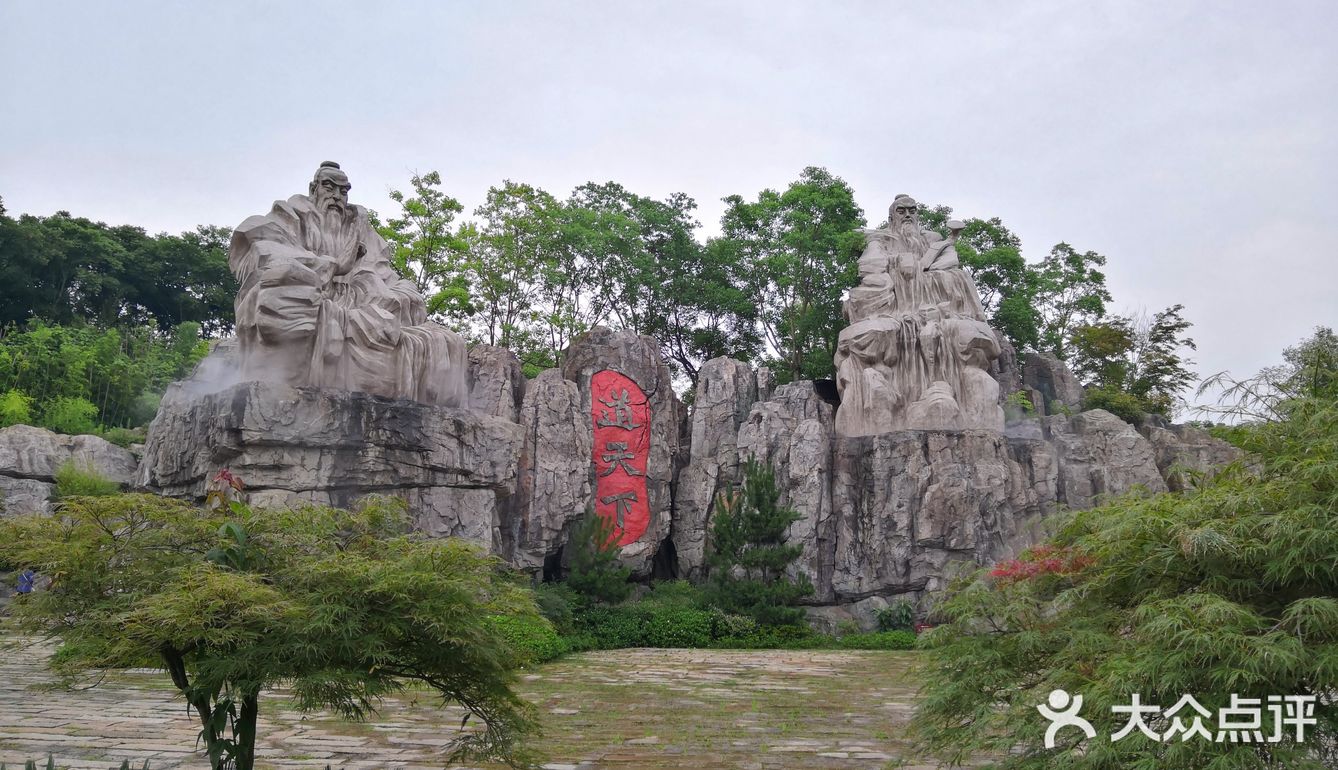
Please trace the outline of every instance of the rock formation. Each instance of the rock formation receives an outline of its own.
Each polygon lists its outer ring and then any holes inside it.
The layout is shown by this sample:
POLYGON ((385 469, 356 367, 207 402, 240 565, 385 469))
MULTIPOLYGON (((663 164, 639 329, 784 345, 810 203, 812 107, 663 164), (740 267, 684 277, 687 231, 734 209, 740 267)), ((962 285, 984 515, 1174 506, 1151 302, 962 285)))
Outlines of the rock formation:
MULTIPOLYGON (((136 482, 143 488, 181 497, 202 497, 208 478, 225 466, 244 480, 253 505, 282 505, 304 500, 346 506, 374 492, 406 498, 422 532, 472 539, 537 577, 561 574, 573 525, 589 510, 613 522, 625 563, 640 577, 703 576, 715 499, 740 481, 742 461, 753 457, 773 468, 784 502, 802 515, 788 534, 803 550, 793 569, 812 578, 818 603, 855 607, 824 616, 868 619, 892 597, 921 597, 960 571, 1014 555, 1040 536, 1044 514, 1062 507, 1085 507, 1126 491, 1180 489, 1235 454, 1230 448, 1197 431, 1148 424, 1142 433, 1099 409, 1074 415, 1083 393, 1062 362, 1028 353, 1025 362, 986 324, 974 285, 956 262, 955 236, 942 240, 920 229, 912 199, 897 197, 888 228, 870 232, 836 354, 838 400, 828 383, 796 382, 778 386, 770 371, 720 357, 701 366, 691 416, 675 394, 657 341, 631 332, 596 327, 572 341, 557 367, 527 381, 513 353, 481 344, 466 354, 450 332, 423 324, 422 299, 388 271, 384 243, 367 227, 365 211, 346 205, 347 179, 327 165, 318 172, 309 196, 297 196, 239 227, 231 258, 243 285, 237 302, 239 341, 219 344, 189 379, 171 387, 150 430, 136 482), (1038 419, 1016 413, 1005 429, 1003 399, 1021 391, 1040 407, 1038 419)), ((36 476, 10 473, 0 439, 0 486, 36 476)))
POLYGON ((888 228, 866 231, 867 244, 859 262, 860 284, 851 290, 842 310, 850 325, 839 334, 835 362, 842 407, 837 416, 836 431, 844 436, 876 435, 903 429, 946 430, 977 429, 1003 431, 1005 417, 999 405, 999 386, 989 370, 1002 351, 998 338, 987 323, 974 283, 960 266, 954 246, 963 224, 952 219, 948 224, 953 236, 942 240, 920 228, 915 200, 903 195, 893 201, 888 228))
POLYGON ((55 474, 65 463, 73 463, 76 468, 92 471, 121 485, 130 485, 135 477, 137 460, 131 452, 92 435, 64 435, 27 425, 15 425, 0 429, 0 515, 6 516, 50 512, 50 499, 55 487, 55 474))
POLYGON ((388 245, 371 226, 365 208, 347 203, 350 183, 337 164, 328 161, 319 167, 306 194, 276 202, 268 215, 249 217, 233 233, 228 262, 241 287, 234 304, 241 359, 241 380, 262 380, 296 386, 315 386, 414 400, 422 403, 458 406, 465 405, 466 346, 462 337, 428 321, 424 300, 413 283, 401 279, 390 266, 388 245))
POLYGON ((196 395, 190 381, 171 386, 150 429, 136 483, 143 489, 174 496, 200 499, 211 476, 225 466, 244 481, 252 505, 285 505, 304 501, 346 506, 371 493, 406 498, 420 530, 436 535, 462 537, 500 551, 501 516, 516 485, 518 459, 524 438, 518 424, 482 413, 330 389, 300 388, 269 382, 244 382, 210 394, 196 395))

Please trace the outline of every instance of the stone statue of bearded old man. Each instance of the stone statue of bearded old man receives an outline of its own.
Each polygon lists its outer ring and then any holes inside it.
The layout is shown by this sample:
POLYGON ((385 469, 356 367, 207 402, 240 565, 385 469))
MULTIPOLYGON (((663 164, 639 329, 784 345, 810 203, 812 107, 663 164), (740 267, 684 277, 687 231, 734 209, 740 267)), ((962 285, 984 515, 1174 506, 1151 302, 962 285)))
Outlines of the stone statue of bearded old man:
POLYGON ((228 265, 241 284, 234 306, 243 378, 353 391, 447 406, 465 406, 466 345, 459 335, 428 321, 424 300, 413 284, 400 278, 389 264, 389 246, 371 226, 364 207, 348 204, 349 180, 337 163, 327 161, 318 168, 306 194, 275 202, 270 214, 248 217, 233 233, 228 265))
POLYGON ((891 204, 888 227, 865 231, 867 245, 859 261, 860 284, 851 289, 842 309, 849 324, 840 334, 834 362, 841 401, 835 420, 837 433, 847 436, 873 435, 902 429, 941 430, 977 429, 1003 431, 1003 413, 998 404, 999 386, 989 374, 990 363, 1001 354, 998 339, 987 323, 975 285, 968 274, 961 269, 955 246, 963 225, 955 220, 947 223, 951 236, 944 238, 923 229, 918 220, 918 205, 910 196, 900 195, 891 204))

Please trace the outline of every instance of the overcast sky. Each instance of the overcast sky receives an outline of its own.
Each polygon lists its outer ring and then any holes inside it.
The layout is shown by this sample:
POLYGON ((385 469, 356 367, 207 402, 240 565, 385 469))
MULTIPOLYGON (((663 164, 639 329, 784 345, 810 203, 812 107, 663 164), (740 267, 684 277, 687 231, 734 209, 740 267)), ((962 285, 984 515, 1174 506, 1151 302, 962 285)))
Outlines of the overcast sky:
POLYGON ((682 2, 319 2, 0 2, 0 194, 11 214, 65 211, 107 222, 177 232, 205 223, 233 226, 278 198, 302 192, 320 160, 338 160, 352 177, 353 201, 388 212, 387 191, 418 171, 440 170, 447 190, 471 209, 503 178, 533 183, 561 197, 583 182, 613 180, 650 197, 681 191, 695 197, 706 232, 717 230, 722 196, 785 187, 807 164, 824 166, 850 183, 873 225, 897 192, 952 206, 960 216, 1002 217, 1034 261, 1060 240, 1105 254, 1116 311, 1156 310, 1183 302, 1198 344, 1198 371, 1252 374, 1320 324, 1338 325, 1338 44, 1338 2, 682 2))

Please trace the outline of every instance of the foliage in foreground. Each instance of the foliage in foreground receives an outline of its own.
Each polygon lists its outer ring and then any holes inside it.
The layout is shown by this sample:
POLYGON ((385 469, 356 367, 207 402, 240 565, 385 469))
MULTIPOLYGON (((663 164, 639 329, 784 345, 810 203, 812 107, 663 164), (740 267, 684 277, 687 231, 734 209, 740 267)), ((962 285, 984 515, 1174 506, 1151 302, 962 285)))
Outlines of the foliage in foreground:
MULTIPOLYGON (((929 633, 922 703, 913 724, 922 748, 951 761, 988 753, 1004 768, 1322 768, 1338 763, 1338 712, 1332 700, 1338 684, 1338 401, 1315 399, 1292 403, 1287 420, 1252 428, 1245 443, 1258 465, 1237 464, 1192 494, 1127 499, 1070 516, 1049 548, 958 586, 939 610, 946 623, 929 633), (1115 743, 1109 738, 1123 727, 1128 716, 1111 714, 1112 705, 1129 705, 1132 693, 1165 709, 1191 694, 1214 716, 1232 694, 1265 700, 1270 695, 1318 695, 1317 726, 1308 729, 1305 743, 1220 743, 1203 739, 1155 741, 1136 731, 1115 743), (1097 729, 1097 738, 1083 741, 1079 730, 1062 730, 1055 750, 1042 748, 1047 722, 1035 709, 1056 687, 1085 696, 1081 714, 1097 729)), ((1147 720, 1160 735, 1167 731, 1167 720, 1161 716, 1147 720)), ((1265 736, 1273 729, 1265 709, 1265 736)))
POLYGON ((445 701, 462 703, 482 724, 456 744, 457 755, 523 761, 516 739, 532 727, 531 708, 512 692, 513 670, 534 654, 513 641, 515 626, 544 627, 530 594, 499 561, 458 540, 430 540, 409 534, 404 506, 375 500, 352 512, 328 508, 254 512, 237 503, 204 510, 154 495, 69 498, 54 517, 26 517, 0 523, 0 561, 28 564, 55 578, 51 587, 14 606, 20 627, 59 637, 62 643, 50 665, 69 678, 97 669, 149 666, 165 668, 201 723, 201 736, 213 768, 252 769, 259 693, 276 685, 290 688, 294 704, 302 710, 331 709, 350 719, 365 717, 382 697, 417 681, 435 689, 445 701))
POLYGON ((884 630, 868 633, 848 633, 838 637, 818 633, 803 625, 765 626, 747 616, 729 613, 711 605, 707 593, 684 580, 656 583, 641 599, 614 605, 596 604, 561 583, 544 584, 538 588, 538 603, 561 637, 563 652, 650 647, 713 649, 801 649, 908 650, 914 648, 917 636, 910 630, 884 630))

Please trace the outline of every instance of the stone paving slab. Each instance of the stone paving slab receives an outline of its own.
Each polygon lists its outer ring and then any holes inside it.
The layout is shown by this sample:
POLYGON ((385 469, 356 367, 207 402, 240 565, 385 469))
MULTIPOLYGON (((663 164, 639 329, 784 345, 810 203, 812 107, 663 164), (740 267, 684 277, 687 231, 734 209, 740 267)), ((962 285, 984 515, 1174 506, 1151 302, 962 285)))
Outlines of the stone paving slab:
MULTIPOLYGON (((537 707, 545 733, 532 743, 549 759, 548 770, 623 768, 630 770, 772 770, 879 770, 894 766, 905 755, 904 729, 913 709, 914 688, 906 679, 915 653, 823 651, 721 651, 640 649, 576 655, 522 674, 518 690, 537 707)), ((53 754, 59 766, 71 770, 105 770, 129 758, 137 767, 147 758, 153 770, 208 770, 208 763, 196 748, 197 723, 187 714, 165 674, 146 670, 109 674, 97 688, 62 690, 43 666, 52 649, 36 645, 23 652, 0 647, 0 761, 21 767, 24 760, 53 754)), ((300 714, 280 691, 261 698, 257 766, 272 770, 336 767, 360 770, 444 768, 444 748, 457 736, 464 711, 441 707, 429 691, 410 691, 388 700, 370 721, 356 724, 327 713, 300 714)))

